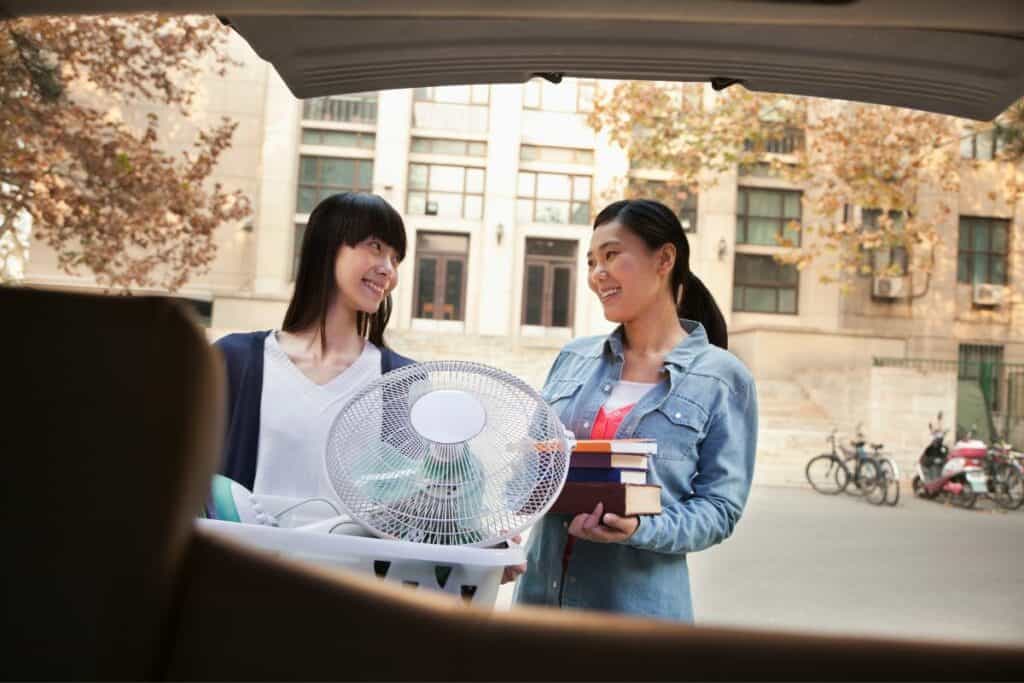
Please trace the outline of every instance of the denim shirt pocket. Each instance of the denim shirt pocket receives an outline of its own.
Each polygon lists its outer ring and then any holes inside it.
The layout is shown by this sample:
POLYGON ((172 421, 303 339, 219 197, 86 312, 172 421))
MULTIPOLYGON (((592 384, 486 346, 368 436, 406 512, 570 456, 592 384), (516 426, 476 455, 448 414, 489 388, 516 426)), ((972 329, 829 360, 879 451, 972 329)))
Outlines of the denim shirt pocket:
POLYGON ((568 426, 568 417, 567 410, 571 405, 573 399, 579 391, 583 382, 573 379, 565 380, 551 380, 542 389, 541 396, 555 412, 566 426, 568 426))
POLYGON ((641 436, 656 438, 658 442, 658 454, 652 458, 653 482, 661 485, 663 502, 679 501, 692 495, 691 481, 697 472, 700 445, 705 434, 707 415, 693 402, 670 394, 656 410, 645 417, 641 436))

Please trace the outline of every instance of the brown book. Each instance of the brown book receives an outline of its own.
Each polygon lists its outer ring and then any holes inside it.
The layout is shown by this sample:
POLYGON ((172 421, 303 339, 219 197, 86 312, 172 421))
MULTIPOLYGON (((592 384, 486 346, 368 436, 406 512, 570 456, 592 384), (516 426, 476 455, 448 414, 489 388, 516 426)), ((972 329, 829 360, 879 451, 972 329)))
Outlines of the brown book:
POLYGON ((567 482, 553 505, 547 512, 554 514, 570 514, 591 513, 599 501, 603 503, 605 512, 623 516, 646 514, 660 514, 662 510, 660 497, 661 487, 656 485, 644 485, 636 484, 567 482))
POLYGON ((657 441, 653 439, 641 439, 582 439, 576 441, 573 452, 584 453, 607 453, 657 455, 657 441))
POLYGON ((610 469, 615 468, 633 470, 648 470, 648 456, 635 454, 605 453, 593 453, 573 452, 570 457, 570 467, 592 469, 590 468, 610 469))

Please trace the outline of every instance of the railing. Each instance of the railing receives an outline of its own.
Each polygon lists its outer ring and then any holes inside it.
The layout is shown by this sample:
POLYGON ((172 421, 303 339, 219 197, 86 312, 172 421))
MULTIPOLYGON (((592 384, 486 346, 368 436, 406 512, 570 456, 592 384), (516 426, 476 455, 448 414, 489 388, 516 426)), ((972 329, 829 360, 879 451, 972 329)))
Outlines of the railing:
MULTIPOLYGON (((794 128, 785 131, 781 137, 768 138, 764 140, 764 153, 777 154, 791 154, 803 148, 804 144, 804 131, 794 128)), ((745 140, 744 145, 744 151, 753 151, 754 147, 754 143, 750 140, 745 140)))
POLYGON ((308 99, 303 101, 303 119, 336 122, 367 123, 376 123, 377 119, 378 105, 376 93, 366 95, 352 95, 336 96, 308 99))

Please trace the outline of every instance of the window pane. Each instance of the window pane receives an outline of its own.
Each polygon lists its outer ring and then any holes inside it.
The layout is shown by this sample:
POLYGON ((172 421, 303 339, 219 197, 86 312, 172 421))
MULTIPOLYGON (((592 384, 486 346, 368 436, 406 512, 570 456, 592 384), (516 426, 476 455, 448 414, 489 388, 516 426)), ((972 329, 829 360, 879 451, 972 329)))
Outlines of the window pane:
POLYGON ((571 195, 571 189, 570 176, 541 173, 537 175, 537 196, 549 199, 570 199, 571 195))
POLYGON ((453 192, 463 192, 465 171, 462 167, 452 166, 432 165, 430 175, 430 189, 453 192))
POLYGON ((1006 284, 1006 262, 1000 257, 993 257, 990 259, 991 273, 991 282, 994 284, 1006 284))
POLYGON ((540 157, 542 161, 554 163, 574 163, 576 159, 576 150, 567 148, 553 147, 540 147, 541 155, 540 157))
POLYGON ((435 292, 438 259, 431 257, 420 257, 418 264, 419 271, 418 286, 418 294, 416 310, 416 317, 425 318, 432 318, 435 312, 433 303, 435 292))
POLYGON ((461 260, 455 259, 448 259, 446 263, 444 301, 445 305, 442 314, 442 319, 462 320, 462 298, 463 264, 461 260))
POLYGON ((468 250, 469 237, 466 235, 447 233, 441 233, 419 232, 417 235, 417 251, 437 251, 461 254, 466 254, 468 250))
POLYGON ((466 141, 456 140, 437 139, 432 141, 433 153, 437 154, 460 155, 466 155, 466 141))
POLYGON ((1006 245, 1007 239, 1007 232, 1005 224, 998 222, 993 224, 991 231, 991 249, 993 252, 1004 253, 1007 251, 1006 245))
POLYGON ((302 130, 302 144, 321 144, 321 140, 320 131, 312 130, 302 130))
POLYGON ((411 151, 417 153, 429 153, 432 148, 432 142, 430 139, 422 138, 413 138, 411 144, 411 151))
POLYGON ((795 290, 789 289, 781 289, 778 293, 778 312, 794 314, 797 312, 796 307, 796 294, 795 290))
POLYGON ((993 131, 990 129, 977 134, 976 138, 977 152, 976 158, 980 160, 992 160, 994 151, 993 142, 993 131))
POLYGON ((410 166, 409 181, 410 188, 417 189, 427 189, 428 170, 428 166, 419 164, 414 164, 410 166))
POLYGON ((533 196, 535 193, 535 185, 536 175, 532 173, 528 173, 520 172, 518 176, 518 196, 533 196))
POLYGON ((517 223, 533 223, 533 200, 525 199, 517 200, 517 223))
POLYGON ((988 271, 988 254, 976 253, 973 256, 973 282, 978 283, 978 282, 985 283, 990 282, 990 275, 988 271))
POLYGON ((527 255, 559 256, 557 257, 576 258, 576 242, 571 240, 553 240, 532 238, 527 240, 526 249, 527 255))
POLYGON ((554 278, 553 282, 551 324, 555 327, 569 327, 569 309, 571 281, 571 269, 567 267, 555 267, 553 271, 554 278))
POLYGON ((776 312, 777 308, 776 303, 776 297, 777 293, 775 289, 752 287, 746 287, 745 310, 753 312, 776 312))
POLYGON ((586 176, 577 176, 573 178, 573 198, 577 200, 589 200, 591 192, 591 178, 586 176))
POLYGON ((538 159, 539 155, 539 147, 528 145, 522 145, 520 149, 520 161, 534 161, 538 159))
POLYGON ((569 223, 569 202, 564 202, 545 200, 536 200, 535 221, 539 223, 556 223, 565 224, 569 223))
POLYGON ((372 179, 373 167, 372 162, 366 160, 359 163, 359 184, 356 189, 363 191, 370 191, 372 188, 372 179))
POLYGON ((734 284, 733 299, 733 305, 732 307, 734 311, 740 311, 744 310, 744 301, 743 296, 745 288, 734 284))
POLYGON ((343 146, 354 147, 358 146, 358 135, 351 132, 335 131, 323 132, 323 144, 338 146, 343 146))
POLYGON ((483 196, 467 195, 464 200, 464 218, 474 220, 481 220, 483 215, 483 196))
POLYGON ((766 217, 779 216, 782 205, 780 198, 777 192, 762 190, 747 190, 749 201, 748 215, 766 217))
POLYGON ((528 264, 526 290, 524 299, 525 303, 525 324, 532 325, 542 325, 542 312, 544 277, 545 268, 541 265, 528 264))
POLYGON ((594 161, 594 153, 590 150, 577 150, 576 155, 575 163, 583 165, 593 165, 594 161))
POLYGON ((296 212, 301 213, 308 213, 312 211, 317 202, 317 191, 313 188, 300 186, 298 193, 296 212))
POLYGON ((321 171, 323 184, 344 188, 352 188, 355 184, 355 165, 353 161, 348 159, 337 159, 323 158, 321 161, 321 171))
POLYGON ((989 227, 980 221, 975 226, 972 232, 972 247, 974 251, 989 251, 989 227))
POLYGON ((577 224, 586 225, 590 223, 590 207, 589 203, 583 202, 574 202, 572 206, 572 223, 577 224))
POLYGON ((487 144, 483 142, 470 142, 468 146, 468 154, 471 156, 486 157, 487 153, 487 144))
POLYGON ((407 213, 411 215, 424 215, 426 208, 426 194, 422 192, 410 192, 408 196, 407 209, 407 213))
POLYGON ((973 146, 973 135, 961 132, 963 136, 960 140, 960 152, 961 158, 968 159, 972 159, 974 155, 973 146))
POLYGON ((800 193, 786 192, 784 195, 784 207, 783 205, 784 216, 788 218, 800 218, 801 214, 801 210, 800 193))
POLYGON ((462 204, 463 197, 461 194, 447 193, 440 193, 431 191, 429 195, 429 200, 437 203, 437 215, 443 217, 458 218, 462 217, 462 204))
POLYGON ((484 193, 484 171, 481 169, 473 168, 471 169, 466 169, 466 180, 465 191, 471 193, 484 193))
POLYGON ((774 219, 756 218, 751 218, 748 220, 747 243, 752 244, 774 246, 778 244, 775 238, 779 231, 780 226, 778 221, 774 219))
POLYGON ((300 158, 300 182, 309 184, 317 182, 317 157, 308 157, 304 156, 300 158))

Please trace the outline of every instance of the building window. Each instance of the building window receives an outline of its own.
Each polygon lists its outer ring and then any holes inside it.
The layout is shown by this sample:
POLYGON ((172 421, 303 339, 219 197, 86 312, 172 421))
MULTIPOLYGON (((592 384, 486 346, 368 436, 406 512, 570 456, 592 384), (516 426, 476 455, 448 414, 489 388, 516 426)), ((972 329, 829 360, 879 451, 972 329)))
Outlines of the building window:
POLYGON ((1007 284, 1007 261, 1009 221, 1001 219, 961 216, 959 224, 958 281, 962 283, 983 283, 1003 285, 1007 284))
MULTIPOLYGON (((871 249, 871 259, 872 273, 876 275, 882 275, 898 270, 897 275, 905 275, 908 271, 908 253, 905 247, 899 246, 883 246, 871 249)), ((881 209, 862 209, 861 216, 861 222, 863 229, 867 232, 877 231, 882 213, 881 209)), ((889 210, 888 217, 892 222, 894 230, 902 231, 905 220, 903 211, 889 210)))
POLYGON ((467 235, 444 233, 421 233, 417 234, 415 287, 414 296, 414 317, 441 320, 464 320, 466 279, 469 239, 467 235))
POLYGON ((300 159, 300 168, 297 207, 297 213, 309 213, 323 198, 340 192, 351 191, 370 192, 372 188, 373 160, 310 156, 302 155, 300 159))
POLYGON ((1006 144, 1008 136, 1008 132, 996 124, 987 130, 968 133, 961 138, 961 158, 973 160, 995 160, 1006 144))
POLYGON ((580 113, 592 111, 597 85, 595 80, 571 79, 565 79, 557 84, 539 78, 531 80, 524 84, 523 101, 524 108, 530 110, 540 110, 553 112, 580 113))
MULTIPOLYGON (((803 148, 804 144, 804 132, 801 128, 787 127, 779 135, 766 138, 762 141, 763 147, 763 152, 769 154, 793 154, 803 148)), ((755 151, 755 144, 753 140, 749 139, 744 139, 744 151, 750 152, 755 151)))
POLYGON ((458 156, 487 157, 487 142, 437 138, 413 137, 411 143, 411 153, 436 154, 458 156))
POLYGON ((571 327, 574 313, 574 293, 576 278, 576 264, 577 242, 568 240, 527 239, 524 269, 522 324, 547 327, 571 327))
POLYGON ((698 194, 689 191, 684 187, 663 181, 635 178, 629 178, 629 196, 634 198, 653 199, 675 210, 684 231, 688 233, 693 233, 697 231, 698 214, 698 194), (679 194, 685 194, 685 198, 680 199, 679 194))
POLYGON ((737 243, 742 244, 777 246, 784 237, 790 240, 798 247, 800 243, 800 232, 791 228, 791 223, 799 224, 801 220, 801 191, 746 188, 741 186, 738 191, 737 220, 737 243))
POLYGON ((535 162, 569 164, 592 166, 594 162, 594 150, 586 149, 528 145, 522 145, 520 149, 520 160, 524 162, 535 162))
POLYGON ((367 149, 373 150, 375 147, 376 137, 374 133, 347 131, 312 129, 307 128, 302 131, 302 144, 367 149))
POLYGON ((737 253, 735 257, 733 311, 745 312, 797 314, 799 273, 794 266, 778 263, 772 256, 737 253))
POLYGON ((443 217, 481 220, 483 216, 483 199, 485 183, 485 169, 448 165, 412 163, 409 168, 407 213, 411 215, 434 215, 443 217))
POLYGON ((429 102, 453 104, 462 104, 485 105, 489 104, 489 85, 460 85, 458 86, 440 86, 415 88, 414 93, 414 99, 418 102, 429 102))
POLYGON ((353 94, 308 99, 303 101, 303 119, 310 120, 372 124, 377 122, 378 102, 376 93, 357 93, 353 94))
POLYGON ((523 171, 518 174, 517 222, 522 223, 589 224, 591 215, 590 199, 591 195, 591 176, 529 172, 523 171))

